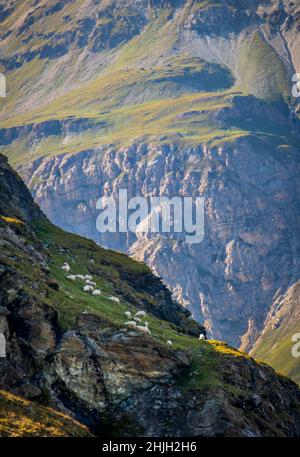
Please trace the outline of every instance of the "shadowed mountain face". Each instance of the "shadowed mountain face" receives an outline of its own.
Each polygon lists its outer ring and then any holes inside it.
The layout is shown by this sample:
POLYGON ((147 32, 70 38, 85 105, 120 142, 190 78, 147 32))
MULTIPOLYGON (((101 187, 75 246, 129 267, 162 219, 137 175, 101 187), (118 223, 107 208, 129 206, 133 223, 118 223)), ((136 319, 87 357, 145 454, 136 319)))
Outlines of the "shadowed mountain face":
POLYGON ((104 246, 126 252, 148 264, 155 273, 162 277, 180 303, 190 308, 197 320, 205 323, 210 335, 250 350, 262 333, 268 314, 276 302, 300 277, 299 253, 300 183, 298 99, 292 97, 292 75, 300 71, 299 48, 299 4, 288 1, 192 1, 59 1, 43 2, 0 2, 1 35, 0 52, 1 71, 7 75, 8 96, 1 100, 0 129, 1 150, 19 171, 43 210, 52 221, 64 228, 93 239, 104 246), (117 195, 120 188, 127 188, 129 196, 203 196, 205 200, 205 235, 202 243, 190 245, 173 236, 100 235, 96 229, 96 200, 103 195, 117 195))
POLYGON ((183 436, 237 436, 241 437, 266 436, 300 436, 300 392, 298 386, 269 367, 219 341, 199 341, 198 335, 205 332, 180 305, 171 300, 171 295, 159 279, 152 275, 147 267, 119 253, 103 249, 91 241, 63 231, 49 222, 34 203, 25 186, 0 154, 0 247, 0 335, 5 337, 5 354, 0 359, 0 436, 87 436, 92 433, 101 436, 183 436), (96 296, 84 292, 82 277, 90 274, 102 293, 96 296), (132 320, 136 312, 143 310, 147 315, 134 325, 126 323, 130 311, 132 320), (81 275, 75 278, 62 270, 61 265, 67 261, 72 274, 81 275), (10 202, 4 198, 7 192, 12 196, 10 202))

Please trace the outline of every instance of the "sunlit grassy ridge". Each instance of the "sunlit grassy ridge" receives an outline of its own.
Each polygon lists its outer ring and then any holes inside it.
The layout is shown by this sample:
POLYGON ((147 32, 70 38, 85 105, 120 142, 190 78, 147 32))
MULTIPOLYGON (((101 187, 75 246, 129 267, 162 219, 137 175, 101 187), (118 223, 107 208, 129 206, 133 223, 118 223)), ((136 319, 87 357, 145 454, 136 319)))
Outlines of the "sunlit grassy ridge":
MULTIPOLYGON (((41 156, 77 152, 98 147, 102 145, 114 144, 118 146, 130 145, 137 140, 144 142, 158 141, 197 144, 220 140, 227 141, 247 135, 248 131, 238 128, 218 129, 210 117, 218 110, 231 105, 232 93, 220 94, 203 93, 183 95, 175 99, 167 99, 155 100, 131 106, 126 106, 100 112, 76 112, 71 109, 63 112, 54 107, 50 110, 35 116, 33 122, 43 122, 49 119, 88 119, 90 123, 90 128, 77 134, 68 135, 67 141, 64 137, 53 135, 47 136, 36 144, 32 145, 23 137, 15 141, 10 145, 2 148, 13 163, 19 162, 23 163, 41 156)), ((23 118, 18 120, 18 124, 25 123, 30 119, 23 118)))
MULTIPOLYGON (((121 5, 110 6, 110 2, 102 1, 97 7, 97 19, 93 16, 93 31, 101 31, 103 27, 103 35, 99 37, 98 41, 114 42, 114 34, 121 34, 124 27, 124 37, 120 43, 116 42, 111 51, 106 45, 99 52, 104 61, 108 58, 109 64, 95 65, 94 59, 98 54, 94 54, 90 44, 83 49, 74 43, 66 43, 69 53, 63 57, 64 61, 57 64, 57 60, 41 58, 38 55, 28 62, 26 58, 21 67, 7 72, 0 62, 0 70, 6 73, 9 97, 0 100, 1 118, 14 117, 14 112, 20 108, 19 104, 25 95, 30 107, 30 96, 34 97, 35 88, 38 87, 43 94, 37 105, 42 106, 49 95, 51 100, 60 96, 60 87, 67 94, 74 86, 85 91, 88 99, 88 91, 82 80, 86 81, 85 75, 86 69, 90 64, 86 54, 87 49, 92 63, 95 67, 91 74, 90 81, 97 80, 98 74, 110 74, 115 75, 117 71, 121 71, 121 77, 124 81, 124 70, 130 68, 132 73, 137 72, 143 65, 143 56, 147 56, 146 60, 148 68, 152 67, 151 62, 158 62, 162 51, 166 55, 176 40, 176 27, 169 27, 172 23, 168 18, 172 8, 159 8, 153 15, 149 9, 149 23, 144 24, 141 35, 131 37, 126 28, 137 21, 135 4, 131 9, 121 5), (82 65, 77 65, 80 60, 82 65)), ((3 42, 1 52, 3 56, 10 56, 14 60, 14 54, 30 52, 41 49, 44 44, 48 43, 53 45, 52 40, 53 36, 57 36, 56 44, 64 43, 63 34, 77 32, 81 19, 90 20, 89 16, 85 16, 79 0, 63 5, 63 9, 50 14, 43 14, 52 6, 43 1, 39 6, 38 11, 33 14, 34 8, 30 9, 30 1, 18 2, 15 11, 1 24, 0 33, 10 28, 14 29, 14 20, 22 28, 24 20, 29 20, 31 24, 23 34, 16 33, 3 42), (45 39, 40 39, 45 34, 45 39)), ((29 107, 30 114, 33 119, 35 109, 29 107)), ((50 0, 54 5, 58 2, 50 0)), ((127 84, 132 85, 130 79, 127 84)))
MULTIPOLYGON (((141 105, 145 101, 145 112, 147 108, 147 103, 161 103, 161 107, 166 103, 175 103, 182 95, 188 98, 190 93, 196 93, 200 97, 205 95, 218 98, 221 94, 216 90, 224 90, 226 95, 226 89, 229 89, 233 81, 230 72, 221 66, 209 64, 198 58, 191 58, 184 55, 179 55, 172 58, 166 59, 159 65, 150 68, 132 67, 127 66, 119 69, 112 68, 94 80, 83 84, 80 88, 72 90, 41 108, 25 114, 12 117, 8 120, 3 120, 0 124, 3 128, 58 119, 64 120, 69 117, 98 119, 102 119, 103 113, 115 109, 121 108, 126 111, 134 108, 134 105, 141 105)), ((34 70, 34 63, 28 65, 34 70)))
POLYGON ((294 343, 292 341, 292 337, 295 333, 299 333, 299 321, 291 328, 289 328, 287 332, 283 334, 281 338, 278 338, 278 336, 274 330, 268 330, 264 336, 264 339, 257 349, 253 350, 253 356, 261 360, 263 360, 275 369, 280 373, 287 376, 295 382, 300 385, 300 380, 299 359, 292 357, 291 348, 294 343))
POLYGON ((275 319, 280 318, 279 325, 274 324, 270 325, 263 335, 258 341, 252 352, 253 356, 265 361, 273 367, 279 372, 289 377, 300 385, 300 369, 299 358, 292 356, 292 348, 295 343, 292 340, 293 335, 300 333, 300 312, 299 308, 300 286, 299 280, 295 285, 291 287, 291 290, 284 302, 284 303, 275 319))
POLYGON ((47 407, 42 406, 2 390, 0 390, 0 437, 56 437, 69 436, 84 437, 91 436, 87 428, 78 422, 65 415, 47 407))
POLYGON ((0 215, 0 219, 4 221, 4 222, 16 224, 23 224, 23 220, 22 222, 20 219, 13 217, 9 217, 0 215))
MULTIPOLYGON (((54 155, 64 153, 74 153, 106 144, 114 144, 118 146, 129 145, 137 139, 147 142, 152 141, 171 141, 196 143, 219 139, 224 141, 247 134, 240 129, 218 129, 212 117, 215 111, 230 106, 232 97, 235 93, 230 90, 233 80, 230 71, 218 65, 207 63, 198 58, 191 58, 186 53, 165 59, 154 67, 132 67, 128 66, 112 67, 97 78, 84 84, 80 88, 72 90, 39 109, 15 116, 0 122, 0 128, 9 128, 34 124, 41 124, 47 121, 58 120, 65 123, 83 119, 89 126, 67 136, 50 133, 32 144, 25 133, 11 144, 1 148, 13 163, 28 161, 44 155, 54 155)), ((31 61, 29 70, 36 71, 31 61)))
POLYGON ((274 101, 281 98, 287 101, 289 100, 291 92, 288 73, 282 61, 276 53, 264 39, 260 33, 256 32, 253 36, 249 36, 249 39, 243 42, 240 52, 240 58, 239 71, 241 75, 243 90, 256 96, 257 98, 269 101, 274 101))
MULTIPOLYGON (((56 155, 64 153, 76 153, 106 145, 129 146, 136 142, 171 142, 184 146, 202 144, 222 144, 255 133, 259 125, 252 129, 242 125, 242 112, 240 126, 229 124, 221 129, 214 117, 219 110, 232 107, 232 99, 238 93, 246 97, 251 94, 269 103, 283 99, 287 101, 290 94, 289 80, 284 63, 259 31, 246 35, 240 48, 236 50, 236 68, 226 68, 220 64, 205 61, 180 47, 185 21, 197 12, 225 5, 220 1, 192 1, 181 5, 179 10, 170 2, 135 8, 130 4, 125 6, 118 3, 113 7, 106 1, 101 3, 90 18, 84 16, 78 1, 56 6, 56 1, 42 2, 36 11, 33 7, 32 24, 19 36, 9 37, 3 46, 3 55, 34 50, 42 46, 45 40, 51 42, 51 35, 55 27, 57 43, 71 32, 78 32, 83 17, 94 21, 91 37, 100 32, 98 42, 105 38, 110 44, 94 53, 91 42, 81 49, 75 42, 67 43, 68 53, 61 59, 45 59, 38 56, 7 74, 9 97, 0 100, 1 114, 0 128, 39 124, 53 120, 59 120, 63 123, 83 119, 88 125, 70 133, 51 134, 51 128, 37 139, 30 138, 30 128, 10 144, 1 147, 1 152, 7 155, 13 164, 22 164, 45 155, 56 155), (137 20, 140 24, 140 29, 131 34, 131 28, 137 20), (35 90, 43 95, 36 99, 35 90), (36 39, 29 39, 30 32, 36 39), (115 39, 121 32, 120 41, 115 39)), ((30 2, 17 2, 16 9, 1 25, 13 29, 16 17, 21 15, 29 8, 30 2)), ((239 7, 239 3, 233 0, 227 5, 233 11, 239 7)))

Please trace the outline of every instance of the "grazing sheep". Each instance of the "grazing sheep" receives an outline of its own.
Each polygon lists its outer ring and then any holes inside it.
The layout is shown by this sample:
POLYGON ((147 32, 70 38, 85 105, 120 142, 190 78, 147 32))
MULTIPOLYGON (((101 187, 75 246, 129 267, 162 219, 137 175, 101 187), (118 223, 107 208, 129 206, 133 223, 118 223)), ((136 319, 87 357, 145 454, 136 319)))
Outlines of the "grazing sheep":
POLYGON ((138 311, 135 315, 135 316, 140 318, 144 318, 146 314, 145 311, 138 311))
POLYGON ((68 278, 67 279, 74 281, 76 281, 76 276, 74 275, 70 275, 66 277, 68 278))
POLYGON ((84 293, 85 292, 91 293, 95 290, 94 289, 93 287, 89 285, 85 285, 83 288, 84 293))
POLYGON ((167 344, 168 346, 172 346, 172 344, 173 344, 171 340, 167 340, 167 344))
POLYGON ((83 281, 85 280, 85 279, 84 275, 76 275, 76 279, 83 281))
POLYGON ((136 328, 136 322, 134 321, 128 321, 124 323, 126 324, 125 325, 130 328, 136 328))
POLYGON ((70 271, 70 265, 69 264, 65 264, 60 268, 67 273, 71 272, 70 271))
POLYGON ((151 333, 148 327, 143 326, 139 325, 137 325, 136 328, 136 330, 140 331, 146 334, 149 334, 150 336, 151 333))
POLYGON ((101 294, 101 290, 97 289, 95 289, 94 291, 93 289, 92 295, 96 296, 100 296, 101 294))
POLYGON ((140 318, 138 317, 134 317, 134 319, 137 323, 141 323, 142 322, 140 318))
POLYGON ((110 296, 108 298, 109 300, 114 302, 120 304, 120 299, 116 297, 110 296))
POLYGON ((199 339, 200 340, 205 340, 205 335, 204 334, 200 334, 199 339))
POLYGON ((88 278, 85 282, 87 282, 85 283, 94 287, 96 287, 96 283, 92 281, 91 282, 88 278))
POLYGON ((92 280, 93 279, 91 275, 85 275, 84 278, 86 280, 92 280))
POLYGON ((146 320, 144 323, 145 328, 146 327, 150 326, 149 325, 149 324, 146 320))
POLYGON ((129 311, 127 311, 124 313, 127 318, 130 319, 131 317, 131 312, 129 311))

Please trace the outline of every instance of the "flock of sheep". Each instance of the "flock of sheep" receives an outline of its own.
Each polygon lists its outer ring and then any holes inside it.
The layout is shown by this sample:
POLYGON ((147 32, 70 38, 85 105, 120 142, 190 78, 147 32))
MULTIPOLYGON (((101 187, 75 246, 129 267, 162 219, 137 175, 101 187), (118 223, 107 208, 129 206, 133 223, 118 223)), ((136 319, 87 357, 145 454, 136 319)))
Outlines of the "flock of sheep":
POLYGON ((146 315, 145 311, 138 311, 133 318, 132 320, 131 317, 131 312, 126 310, 125 315, 128 320, 124 324, 129 328, 151 335, 151 333, 148 327, 149 325, 147 321, 143 321, 146 315))
MULTIPOLYGON (((124 325, 128 328, 137 330, 142 333, 151 335, 151 331, 149 329, 149 323, 146 321, 144 321, 146 315, 145 311, 140 311, 136 312, 133 318, 131 313, 128 309, 125 313, 127 320, 124 325)), ((67 276, 67 279, 74 281, 78 280, 84 283, 83 287, 83 291, 90 294, 94 296, 101 296, 101 290, 97 288, 96 283, 92 281, 92 275, 87 275, 73 274, 67 276)), ((71 269, 70 265, 66 261, 61 268, 65 273, 70 273, 71 269)), ((120 299, 113 296, 109 296, 108 299, 118 304, 120 303, 120 299)), ((205 340, 205 334, 200 334, 199 340, 205 340)), ((173 344, 171 340, 167 340, 167 345, 170 346, 173 344)))
MULTIPOLYGON (((97 287, 96 283, 92 281, 92 277, 93 276, 89 275, 71 274, 73 275, 68 275, 67 278, 68 279, 72 281, 80 280, 84 283, 83 287, 83 291, 90 294, 94 296, 100 296, 101 294, 101 290, 97 288, 97 287)), ((61 268, 61 269, 67 273, 70 273, 71 267, 66 261, 61 268)), ((109 300, 119 304, 120 302, 119 298, 111 296, 108 297, 109 300)))

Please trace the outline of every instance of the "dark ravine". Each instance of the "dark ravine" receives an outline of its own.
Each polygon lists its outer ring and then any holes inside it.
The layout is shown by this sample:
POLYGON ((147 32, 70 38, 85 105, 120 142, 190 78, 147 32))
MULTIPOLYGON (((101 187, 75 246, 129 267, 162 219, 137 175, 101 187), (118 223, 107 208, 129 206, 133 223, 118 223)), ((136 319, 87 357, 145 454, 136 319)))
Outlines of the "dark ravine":
MULTIPOLYGON (((192 335, 205 330, 188 318, 188 312, 170 300, 170 295, 157 278, 151 275, 147 268, 119 254, 97 247, 94 243, 74 235, 65 233, 51 225, 33 201, 25 186, 0 155, 0 245, 0 331, 5 334, 7 342, 7 357, 0 360, 0 388, 36 402, 30 409, 30 422, 38 414, 50 425, 56 413, 37 405, 42 403, 75 418, 88 426, 95 435, 151 436, 300 436, 300 391, 294 383, 276 374, 273 369, 219 342, 200 342, 192 335), (123 302, 132 309, 147 308, 147 315, 154 335, 141 335, 137 331, 126 329, 116 319, 118 311, 112 303, 108 310, 103 300, 96 302, 92 311, 92 300, 78 290, 76 284, 66 280, 59 267, 62 258, 67 258, 70 263, 92 273, 95 280, 101 281, 104 292, 109 285, 123 302), (75 321, 63 320, 63 304, 71 292, 75 321), (174 348, 166 346, 166 337, 174 339, 174 348), (165 316, 165 301, 170 312, 165 316), (138 301, 142 292, 143 302, 138 301)), ((56 422, 57 435, 86 436, 89 431, 65 417, 56 422)), ((13 409, 15 415, 23 411, 21 401, 0 390, 0 416, 13 409)), ((6 428, 0 430, 0 436, 11 430, 15 437, 25 432, 6 422, 6 428)), ((46 436, 51 432, 42 424, 40 434, 46 436)), ((37 433, 26 429, 28 435, 37 433)))

